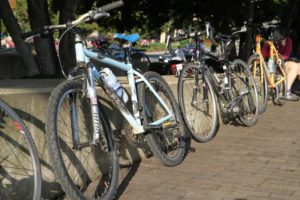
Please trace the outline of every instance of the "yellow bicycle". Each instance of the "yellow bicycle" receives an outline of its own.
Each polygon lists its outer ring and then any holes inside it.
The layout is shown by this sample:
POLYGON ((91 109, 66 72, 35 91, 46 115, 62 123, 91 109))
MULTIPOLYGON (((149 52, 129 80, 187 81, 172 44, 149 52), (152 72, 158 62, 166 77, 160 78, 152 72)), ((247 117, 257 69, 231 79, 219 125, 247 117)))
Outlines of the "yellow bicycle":
MULTIPOLYGON (((258 90, 259 102, 259 113, 263 113, 266 109, 269 96, 270 95, 275 105, 282 105, 283 103, 282 99, 285 95, 286 74, 284 68, 284 62, 281 56, 277 50, 273 40, 272 35, 267 39, 264 39, 261 34, 260 27, 255 36, 255 50, 254 54, 249 57, 248 61, 248 65, 252 72, 257 85, 258 90), (264 42, 268 44, 270 48, 269 55, 269 59, 266 65, 265 59, 262 53, 261 43, 264 42)), ((277 26, 272 22, 263 23, 262 28, 266 29, 271 28, 277 26)))

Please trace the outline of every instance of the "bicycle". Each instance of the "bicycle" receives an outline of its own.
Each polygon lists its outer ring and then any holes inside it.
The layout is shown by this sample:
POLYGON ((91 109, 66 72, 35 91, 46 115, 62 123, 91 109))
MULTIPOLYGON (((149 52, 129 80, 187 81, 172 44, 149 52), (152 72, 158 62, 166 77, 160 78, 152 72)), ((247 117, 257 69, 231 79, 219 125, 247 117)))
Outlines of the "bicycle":
POLYGON ((34 141, 26 125, 13 109, 6 103, 2 100, 0 100, 0 144, 1 148, 0 153, 1 156, 0 161, 0 178, 1 182, 0 189, 0 199, 5 199, 9 200, 13 199, 17 199, 40 200, 42 184, 41 183, 42 176, 38 154, 34 141))
MULTIPOLYGON (((249 57, 248 61, 248 65, 249 65, 257 84, 260 104, 259 113, 263 113, 266 110, 269 93, 270 94, 274 104, 277 105, 282 105, 283 103, 281 98, 285 96, 285 86, 286 76, 284 68, 284 62, 277 50, 273 40, 272 35, 267 39, 262 38, 262 33, 261 28, 257 28, 257 32, 255 36, 255 50, 254 54, 249 57), (270 47, 270 52, 268 66, 265 62, 265 60, 262 54, 261 43, 264 42, 268 43, 270 47)), ((275 28, 278 22, 270 21, 272 22, 265 22, 261 25, 263 29, 275 28)))
POLYGON ((222 119, 225 124, 231 121, 238 121, 247 126, 251 126, 255 125, 258 119, 258 99, 256 86, 252 75, 245 62, 239 59, 229 61, 228 57, 234 42, 234 37, 241 32, 245 32, 244 27, 230 35, 219 34, 214 38, 211 25, 207 22, 206 27, 206 31, 195 32, 188 36, 194 39, 195 43, 195 48, 193 57, 194 62, 186 64, 181 72, 178 83, 178 96, 180 108, 185 122, 194 139, 199 142, 207 142, 214 138, 219 128, 219 121, 218 119, 220 111, 222 119), (205 34, 217 45, 215 38, 220 41, 221 45, 222 54, 218 57, 211 53, 201 48, 200 37, 205 34), (212 59, 219 67, 222 66, 223 72, 218 74, 207 62, 212 59), (220 106, 218 111, 217 103, 220 106))
MULTIPOLYGON (((188 151, 189 139, 187 134, 184 130, 184 126, 176 100, 171 90, 164 79, 158 74, 154 72, 147 72, 143 75, 132 68, 132 64, 120 62, 101 54, 88 50, 77 32, 75 38, 75 48, 77 65, 72 74, 65 75, 67 79, 57 86, 51 94, 48 102, 46 130, 47 135, 49 152, 55 174, 67 195, 72 199, 85 199, 89 198, 104 199, 114 199, 118 182, 118 176, 119 168, 117 150, 111 128, 107 118, 101 108, 101 103, 96 93, 96 82, 105 91, 114 103, 116 107, 133 128, 132 133, 137 134, 144 133, 148 144, 154 154, 167 166, 175 166, 182 162, 188 151), (107 66, 117 68, 126 72, 131 94, 127 93, 107 66), (95 68, 94 63, 99 63, 106 68, 99 71, 95 68), (87 189, 91 197, 86 194, 87 189), (131 106, 132 112, 130 110, 127 106, 131 106), (91 168, 86 171, 85 167, 91 168), (101 163, 105 166, 100 167, 101 163)), ((96 20, 109 15, 108 11, 122 5, 121 0, 87 12, 74 21, 67 24, 44 26, 44 30, 32 35, 38 37, 53 30, 66 29, 60 38, 78 24, 92 20, 96 20)))

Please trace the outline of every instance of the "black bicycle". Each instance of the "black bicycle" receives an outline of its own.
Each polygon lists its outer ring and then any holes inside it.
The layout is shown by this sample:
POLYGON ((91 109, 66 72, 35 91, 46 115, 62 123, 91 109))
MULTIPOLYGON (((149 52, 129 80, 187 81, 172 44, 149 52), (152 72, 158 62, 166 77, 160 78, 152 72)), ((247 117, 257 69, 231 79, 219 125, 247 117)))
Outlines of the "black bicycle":
POLYGON ((13 109, 6 103, 0 99, 0 157, 0 199, 7 200, 17 199, 36 200, 40 200, 41 192, 41 178, 42 178, 39 159, 36 147, 32 137, 26 125, 13 109))
POLYGON ((204 32, 195 32, 189 35, 195 40, 195 48, 193 57, 194 61, 185 65, 181 72, 178 83, 178 97, 180 106, 186 125, 196 141, 201 142, 207 142, 214 138, 219 128, 218 112, 217 101, 222 119, 225 124, 231 121, 237 121, 246 126, 251 126, 255 125, 258 119, 258 98, 256 85, 252 75, 245 62, 239 59, 229 60, 229 54, 234 44, 234 39, 237 34, 245 31, 244 27, 230 35, 219 34, 214 37, 213 32, 213 28, 207 23, 205 32, 211 40, 214 45, 220 45, 216 42, 216 38, 221 44, 221 54, 217 56, 214 54, 201 48, 200 38, 204 32))

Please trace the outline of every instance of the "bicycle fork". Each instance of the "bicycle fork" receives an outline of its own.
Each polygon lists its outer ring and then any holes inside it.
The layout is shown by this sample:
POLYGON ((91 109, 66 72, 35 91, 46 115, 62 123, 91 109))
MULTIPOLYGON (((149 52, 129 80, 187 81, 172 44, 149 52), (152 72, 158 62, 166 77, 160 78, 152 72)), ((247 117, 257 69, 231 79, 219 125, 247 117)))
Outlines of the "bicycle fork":
MULTIPOLYGON (((90 79, 85 79, 84 86, 82 89, 85 93, 83 98, 88 97, 89 101, 89 105, 90 109, 92 128, 91 130, 89 126, 87 131, 92 132, 92 140, 89 140, 89 142, 83 143, 80 142, 80 134, 78 118, 78 110, 76 104, 77 101, 81 100, 73 93, 69 94, 69 105, 70 109, 71 125, 72 132, 73 148, 78 150, 90 145, 95 145, 99 143, 100 135, 100 125, 99 110, 96 92, 95 83, 94 79, 92 75, 92 71, 90 67, 87 68, 90 79)), ((85 113, 82 114, 85 116, 85 113)), ((90 124, 86 124, 84 125, 88 125, 90 124)), ((85 105, 80 105, 83 106, 85 105)), ((86 118, 88 117, 83 117, 86 118)))
POLYGON ((194 74, 194 81, 193 90, 192 101, 192 105, 196 105, 198 103, 197 101, 197 97, 199 92, 199 88, 201 87, 203 92, 203 102, 207 102, 208 100, 208 95, 207 84, 205 78, 205 72, 206 74, 204 67, 202 67, 201 70, 201 74, 202 82, 200 86, 199 83, 199 68, 196 68, 194 74))

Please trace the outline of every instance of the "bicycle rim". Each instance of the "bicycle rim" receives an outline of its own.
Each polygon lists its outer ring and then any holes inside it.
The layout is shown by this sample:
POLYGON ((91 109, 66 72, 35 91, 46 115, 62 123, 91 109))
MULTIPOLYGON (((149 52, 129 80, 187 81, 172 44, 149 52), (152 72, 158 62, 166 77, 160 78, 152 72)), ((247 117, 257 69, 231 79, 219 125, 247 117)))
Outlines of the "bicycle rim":
POLYGON ((40 199, 41 191, 41 173, 38 155, 34 142, 30 134, 28 129, 20 118, 7 104, 0 100, 0 149, 0 177, 1 181, 0 190, 0 199, 7 200, 19 199, 38 200, 40 199))
POLYGON ((237 103, 237 107, 232 109, 237 109, 238 111, 238 115, 241 122, 246 126, 251 126, 255 125, 258 119, 258 95, 256 85, 256 83, 253 78, 252 74, 245 63, 241 60, 237 59, 233 61, 232 66, 232 87, 234 94, 234 98, 238 98, 237 103))
MULTIPOLYGON (((183 161, 187 153, 189 146, 189 142, 190 142, 184 129, 184 125, 181 117, 178 105, 170 89, 165 81, 161 77, 159 74, 152 72, 145 73, 145 77, 151 84, 163 100, 172 111, 174 114, 172 118, 168 120, 169 125, 162 127, 162 129, 150 129, 146 135, 147 142, 153 153, 157 158, 161 160, 164 165, 169 166, 173 166, 177 165, 183 161)), ((142 116, 143 114, 143 121, 145 128, 150 123, 159 119, 162 117, 166 116, 166 111, 162 107, 154 95, 145 84, 141 83, 138 86, 139 103, 143 108, 142 116)))
POLYGON ((212 139, 216 134, 219 128, 218 117, 217 102, 211 84, 208 79, 204 82, 201 74, 194 74, 200 71, 199 66, 200 65, 193 63, 187 65, 183 68, 178 84, 179 84, 178 89, 178 96, 180 107, 185 123, 187 126, 194 139, 199 142, 206 142, 212 139), (196 75, 200 79, 196 82, 196 75), (202 90, 205 86, 206 91, 202 90))
POLYGON ((266 78, 264 71, 262 76, 261 71, 261 70, 267 67, 264 61, 262 61, 263 66, 260 65, 259 56, 255 54, 256 55, 253 55, 249 58, 248 65, 253 75, 253 77, 256 83, 258 94, 259 110, 259 114, 264 113, 267 107, 268 95, 268 86, 266 78), (254 75, 254 65, 256 65, 255 77, 254 75))
POLYGON ((105 118, 100 111, 100 121, 99 126, 101 134, 100 141, 96 144, 92 144, 92 131, 93 133, 89 100, 84 95, 82 91, 82 84, 74 81, 64 83, 55 90, 50 98, 48 106, 48 116, 47 133, 49 144, 49 150, 55 173, 61 184, 64 190, 71 199, 112 199, 116 191, 118 179, 118 162, 116 150, 113 144, 111 129, 105 118), (78 128, 79 138, 79 146, 74 144, 75 137, 72 137, 72 129, 71 124, 75 124, 74 121, 78 121, 77 126, 73 126, 73 130, 78 128))

